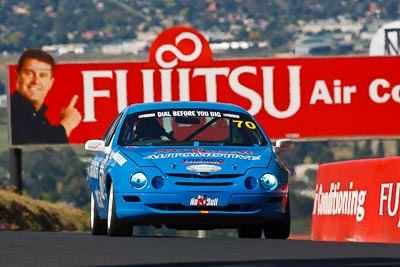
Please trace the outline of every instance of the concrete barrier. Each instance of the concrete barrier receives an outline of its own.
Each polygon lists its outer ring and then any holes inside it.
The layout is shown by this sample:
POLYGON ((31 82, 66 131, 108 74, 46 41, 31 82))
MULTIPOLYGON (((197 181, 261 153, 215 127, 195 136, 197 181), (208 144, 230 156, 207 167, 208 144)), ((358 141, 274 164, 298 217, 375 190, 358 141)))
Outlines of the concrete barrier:
POLYGON ((400 157, 359 160, 322 164, 318 168, 312 219, 311 239, 321 241, 345 241, 368 242, 400 243, 400 163, 400 157))

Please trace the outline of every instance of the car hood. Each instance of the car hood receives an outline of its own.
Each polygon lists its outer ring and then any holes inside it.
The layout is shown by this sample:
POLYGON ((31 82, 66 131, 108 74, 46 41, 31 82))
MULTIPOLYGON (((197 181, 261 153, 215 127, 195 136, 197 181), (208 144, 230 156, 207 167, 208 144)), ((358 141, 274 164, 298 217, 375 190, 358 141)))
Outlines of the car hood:
POLYGON ((266 167, 270 164, 273 153, 271 146, 257 147, 183 147, 176 148, 168 147, 160 147, 121 147, 120 151, 133 161, 140 167, 151 166, 157 166, 165 173, 188 174, 198 173, 211 174, 241 174, 245 173, 247 169, 254 167, 266 167))

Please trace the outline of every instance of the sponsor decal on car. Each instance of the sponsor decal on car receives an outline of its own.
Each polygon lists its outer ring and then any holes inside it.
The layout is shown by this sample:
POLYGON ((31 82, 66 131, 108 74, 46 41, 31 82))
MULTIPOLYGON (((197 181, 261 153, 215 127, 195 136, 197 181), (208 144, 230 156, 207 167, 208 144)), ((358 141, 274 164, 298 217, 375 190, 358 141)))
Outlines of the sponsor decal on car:
MULTIPOLYGON (((157 113, 157 117, 173 117, 171 116, 180 117, 180 116, 187 117, 193 117, 197 116, 202 117, 209 117, 207 116, 216 117, 222 117, 222 115, 220 111, 202 110, 167 110, 165 111, 158 111, 157 113)), ((238 115, 229 114, 229 117, 240 118, 240 116, 238 115)))
POLYGON ((90 177, 94 179, 98 179, 98 175, 99 173, 98 171, 100 163, 97 161, 92 160, 90 165, 89 167, 88 174, 90 177))
POLYGON ((200 173, 207 172, 213 172, 220 171, 221 169, 221 167, 214 165, 201 164, 199 165, 191 165, 186 167, 187 170, 197 172, 202 172, 200 173))
POLYGON ((190 206, 218 206, 218 198, 210 198, 206 196, 208 195, 199 195, 196 197, 194 197, 190 199, 190 206))
POLYGON ((225 117, 231 118, 235 118, 239 119, 240 117, 241 116, 237 114, 225 113, 222 115, 225 117))
POLYGON ((188 159, 184 159, 182 160, 182 164, 224 164, 224 160, 222 159, 201 159, 192 158, 188 159))
POLYGON ((119 153, 121 152, 117 152, 116 154, 115 152, 112 156, 112 158, 118 165, 122 166, 128 161, 119 153))
POLYGON ((143 158, 146 159, 152 159, 177 158, 186 158, 190 157, 194 158, 198 157, 207 158, 218 158, 250 160, 260 160, 262 156, 258 155, 253 155, 253 152, 250 150, 246 151, 224 150, 214 150, 212 149, 208 150, 200 148, 196 148, 192 149, 192 148, 184 149, 161 149, 152 154, 149 155, 143 158))
POLYGON ((142 118, 149 118, 154 117, 157 115, 154 113, 149 113, 145 114, 142 114, 137 117, 141 119, 142 118))

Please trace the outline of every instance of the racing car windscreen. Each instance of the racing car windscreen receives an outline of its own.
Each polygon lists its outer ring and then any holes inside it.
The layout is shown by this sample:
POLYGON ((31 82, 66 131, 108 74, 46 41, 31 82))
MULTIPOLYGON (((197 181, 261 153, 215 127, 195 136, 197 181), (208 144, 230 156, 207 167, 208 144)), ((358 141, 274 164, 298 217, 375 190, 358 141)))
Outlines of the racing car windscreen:
POLYGON ((250 116, 246 114, 217 110, 175 110, 155 110, 144 113, 135 113, 127 115, 123 123, 118 142, 121 146, 162 145, 184 146, 191 145, 215 145, 217 144, 227 146, 266 146, 268 143, 257 123, 250 116))

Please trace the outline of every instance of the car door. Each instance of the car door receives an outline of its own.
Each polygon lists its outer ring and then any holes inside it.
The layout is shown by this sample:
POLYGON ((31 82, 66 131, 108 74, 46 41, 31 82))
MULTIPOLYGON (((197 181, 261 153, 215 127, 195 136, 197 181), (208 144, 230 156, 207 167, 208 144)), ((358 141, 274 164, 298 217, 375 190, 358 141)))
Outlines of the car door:
POLYGON ((106 172, 107 166, 110 156, 111 146, 115 131, 119 123, 122 116, 121 112, 114 120, 109 127, 102 138, 105 143, 105 147, 104 152, 97 152, 91 163, 90 170, 92 170, 94 175, 92 177, 91 190, 93 191, 99 211, 107 209, 108 199, 108 189, 107 185, 106 172))

